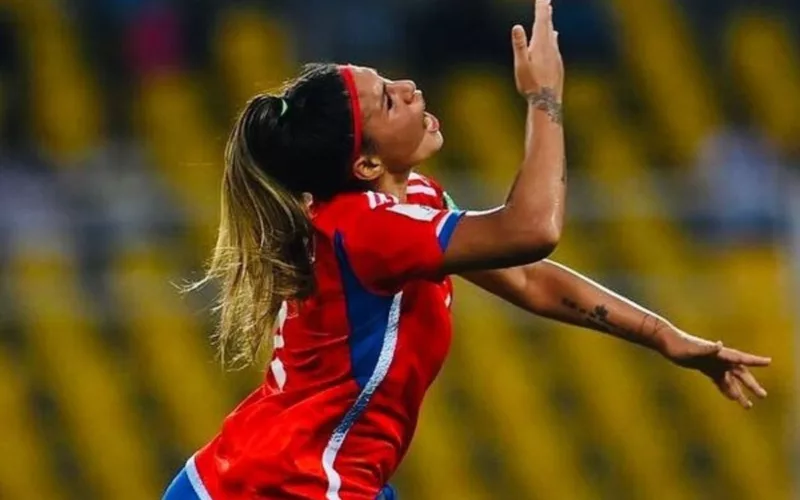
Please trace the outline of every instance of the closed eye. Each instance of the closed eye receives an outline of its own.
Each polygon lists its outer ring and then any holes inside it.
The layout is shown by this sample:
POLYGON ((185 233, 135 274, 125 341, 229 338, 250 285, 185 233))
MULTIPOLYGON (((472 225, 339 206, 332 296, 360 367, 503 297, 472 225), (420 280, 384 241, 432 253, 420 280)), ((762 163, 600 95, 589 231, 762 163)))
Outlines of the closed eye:
POLYGON ((386 85, 384 83, 384 96, 385 106, 387 110, 388 110, 392 109, 393 105, 393 101, 388 92, 386 85))

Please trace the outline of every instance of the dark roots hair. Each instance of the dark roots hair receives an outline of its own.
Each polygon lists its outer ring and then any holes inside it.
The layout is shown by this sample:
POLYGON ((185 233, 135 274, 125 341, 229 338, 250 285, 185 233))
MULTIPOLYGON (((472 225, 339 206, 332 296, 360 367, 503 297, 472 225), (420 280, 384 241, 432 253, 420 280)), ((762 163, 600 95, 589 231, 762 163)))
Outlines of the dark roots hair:
POLYGON ((227 143, 221 198, 221 218, 216 246, 205 278, 191 287, 196 288, 217 279, 221 287, 215 308, 220 316, 215 338, 222 362, 240 367, 252 364, 261 350, 271 348, 271 337, 277 315, 284 301, 305 298, 314 291, 314 278, 311 260, 313 232, 304 195, 309 194, 315 199, 326 200, 341 192, 360 188, 350 172, 354 147, 353 114, 347 89, 338 66, 331 64, 313 64, 305 67, 298 78, 286 84, 279 95, 261 94, 250 100, 238 118, 227 143))

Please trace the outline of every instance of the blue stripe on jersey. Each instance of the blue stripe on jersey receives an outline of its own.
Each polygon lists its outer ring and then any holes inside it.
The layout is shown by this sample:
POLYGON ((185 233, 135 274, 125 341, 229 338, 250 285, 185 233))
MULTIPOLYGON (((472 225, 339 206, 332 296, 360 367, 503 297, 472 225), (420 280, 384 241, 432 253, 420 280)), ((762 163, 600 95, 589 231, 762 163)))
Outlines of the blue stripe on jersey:
POLYGON ((360 282, 349 263, 344 246, 342 234, 336 231, 334 238, 334 246, 342 278, 350 330, 349 340, 351 364, 353 375, 362 391, 376 368, 390 320, 390 314, 394 297, 377 295, 367 290, 360 282))
POLYGON ((464 216, 465 212, 461 211, 455 211, 446 215, 443 224, 437 234, 440 247, 443 252, 446 251, 455 228, 459 220, 464 216))
POLYGON ((186 471, 184 467, 174 479, 165 493, 162 498, 162 500, 199 500, 198 496, 193 488, 186 471))
POLYGON ((191 457, 185 466, 175 478, 170 485, 161 500, 211 500, 210 496, 198 475, 194 461, 194 457, 191 457))

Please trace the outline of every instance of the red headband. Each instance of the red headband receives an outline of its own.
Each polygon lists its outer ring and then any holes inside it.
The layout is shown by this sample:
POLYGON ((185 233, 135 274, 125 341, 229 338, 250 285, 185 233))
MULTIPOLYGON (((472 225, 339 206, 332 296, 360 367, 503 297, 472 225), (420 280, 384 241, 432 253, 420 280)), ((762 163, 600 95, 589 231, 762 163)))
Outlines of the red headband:
POLYGON ((353 147, 352 160, 355 161, 361 153, 362 135, 362 113, 360 103, 358 97, 358 91, 356 85, 352 68, 348 66, 338 66, 339 72, 344 81, 350 98, 353 122, 353 130, 354 142, 353 147))

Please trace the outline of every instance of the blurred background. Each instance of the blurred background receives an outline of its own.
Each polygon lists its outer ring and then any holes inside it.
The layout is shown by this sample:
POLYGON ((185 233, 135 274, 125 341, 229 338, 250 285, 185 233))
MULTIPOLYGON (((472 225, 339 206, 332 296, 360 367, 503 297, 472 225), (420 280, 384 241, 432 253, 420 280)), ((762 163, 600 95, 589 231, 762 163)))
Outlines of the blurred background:
MULTIPOLYGON (((421 170, 442 180, 462 207, 481 208, 500 202, 522 155, 523 102, 513 93, 509 26, 531 20, 531 0, 0 0, 0 429, 0 500, 155 499, 188 456, 215 434, 225 414, 261 380, 261 371, 223 373, 207 340, 213 324, 208 309, 210 295, 179 296, 174 285, 198 277, 214 241, 223 145, 237 109, 255 92, 276 86, 307 60, 332 60, 376 66, 389 77, 412 76, 425 91, 430 108, 442 119, 447 146, 437 160, 421 170)), ((456 337, 449 362, 425 403, 417 436, 396 481, 404 499, 799 499, 797 411, 798 307, 796 290, 800 247, 800 6, 791 0, 557 0, 556 22, 567 67, 566 116, 571 174, 568 229, 554 257, 663 314, 688 331, 774 357, 774 366, 759 373, 771 396, 747 413, 718 395, 711 384, 624 343, 526 316, 461 283, 455 300, 456 337)))

